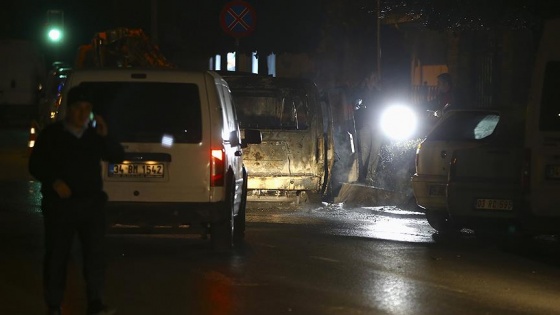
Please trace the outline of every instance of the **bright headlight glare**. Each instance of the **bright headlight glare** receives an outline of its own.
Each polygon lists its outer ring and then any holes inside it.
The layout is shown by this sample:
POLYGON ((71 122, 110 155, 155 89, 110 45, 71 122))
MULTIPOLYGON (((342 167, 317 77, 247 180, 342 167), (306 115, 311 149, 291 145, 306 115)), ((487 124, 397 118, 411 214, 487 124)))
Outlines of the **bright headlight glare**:
POLYGON ((404 140, 412 136, 416 129, 417 125, 417 118, 415 113, 410 107, 403 105, 394 105, 387 108, 380 117, 381 129, 385 135, 394 140, 404 140))

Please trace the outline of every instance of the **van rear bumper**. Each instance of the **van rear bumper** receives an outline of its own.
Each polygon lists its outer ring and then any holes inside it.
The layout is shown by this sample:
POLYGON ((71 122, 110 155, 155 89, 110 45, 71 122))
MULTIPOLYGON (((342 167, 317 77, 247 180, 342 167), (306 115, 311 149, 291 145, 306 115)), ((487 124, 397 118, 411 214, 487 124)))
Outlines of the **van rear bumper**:
POLYGON ((293 191, 300 191, 304 190, 309 191, 319 191, 322 183, 321 177, 316 175, 282 176, 260 176, 249 173, 248 180, 248 190, 270 190, 293 191))
POLYGON ((150 202, 108 202, 106 208, 107 220, 109 225, 119 224, 124 225, 150 226, 163 225, 177 226, 182 225, 187 225, 196 222, 209 223, 227 219, 225 202, 203 203, 194 203, 150 202))

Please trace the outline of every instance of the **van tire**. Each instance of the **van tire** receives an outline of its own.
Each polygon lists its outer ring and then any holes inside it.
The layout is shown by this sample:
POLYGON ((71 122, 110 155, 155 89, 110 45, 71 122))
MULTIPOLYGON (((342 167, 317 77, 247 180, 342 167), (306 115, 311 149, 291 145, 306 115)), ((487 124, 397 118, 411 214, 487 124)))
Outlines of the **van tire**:
POLYGON ((226 198, 224 202, 224 207, 225 217, 221 220, 212 222, 210 226, 211 241, 212 247, 215 251, 230 251, 233 246, 234 222, 233 212, 234 202, 234 193, 233 182, 231 174, 228 172, 226 183, 226 198))
POLYGON ((442 211, 427 210, 425 212, 427 220, 430 226, 440 233, 450 233, 455 232, 459 230, 455 223, 451 219, 446 212, 442 211))
POLYGON ((246 215, 247 197, 248 191, 247 189, 248 185, 247 180, 248 182, 248 176, 245 168, 243 168, 243 184, 242 188, 241 199, 237 216, 235 216, 234 221, 234 240, 240 240, 245 237, 246 221, 246 215))

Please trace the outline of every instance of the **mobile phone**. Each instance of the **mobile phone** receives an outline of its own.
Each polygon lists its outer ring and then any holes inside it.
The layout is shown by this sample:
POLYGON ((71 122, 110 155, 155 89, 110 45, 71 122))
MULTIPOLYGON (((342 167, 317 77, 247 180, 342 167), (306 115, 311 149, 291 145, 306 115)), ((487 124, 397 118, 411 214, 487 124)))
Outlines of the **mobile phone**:
POLYGON ((92 128, 96 128, 96 125, 95 114, 92 112, 90 113, 89 124, 92 128))

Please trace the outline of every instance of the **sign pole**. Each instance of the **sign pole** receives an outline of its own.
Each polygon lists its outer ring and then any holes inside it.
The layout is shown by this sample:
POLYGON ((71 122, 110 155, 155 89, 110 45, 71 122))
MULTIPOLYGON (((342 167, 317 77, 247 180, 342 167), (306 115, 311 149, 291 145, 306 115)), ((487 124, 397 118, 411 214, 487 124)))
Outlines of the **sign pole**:
POLYGON ((240 69, 240 60, 241 58, 239 49, 240 45, 240 40, 239 38, 235 38, 235 70, 237 73, 240 69))

